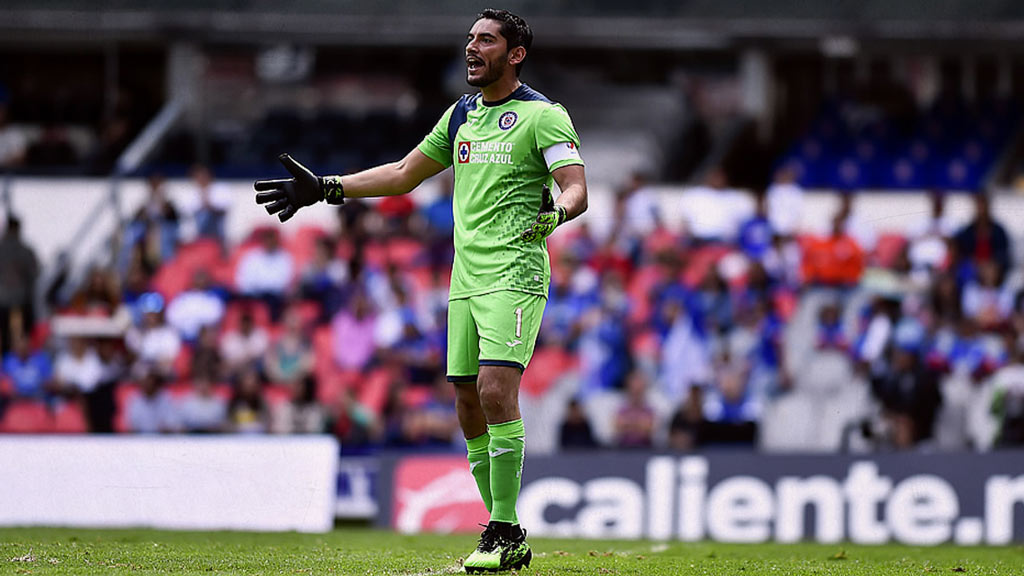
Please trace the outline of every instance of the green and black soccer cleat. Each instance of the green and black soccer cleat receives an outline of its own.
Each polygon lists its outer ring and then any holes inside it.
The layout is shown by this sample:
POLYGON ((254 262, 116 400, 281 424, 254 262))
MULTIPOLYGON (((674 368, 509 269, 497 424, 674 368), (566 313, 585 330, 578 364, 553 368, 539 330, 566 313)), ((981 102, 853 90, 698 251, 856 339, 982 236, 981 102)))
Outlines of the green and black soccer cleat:
POLYGON ((532 552, 526 541, 526 532, 516 528, 517 534, 507 536, 501 533, 490 523, 482 533, 476 550, 467 558, 464 564, 464 570, 468 573, 486 573, 501 572, 521 569, 529 566, 532 559, 532 552))

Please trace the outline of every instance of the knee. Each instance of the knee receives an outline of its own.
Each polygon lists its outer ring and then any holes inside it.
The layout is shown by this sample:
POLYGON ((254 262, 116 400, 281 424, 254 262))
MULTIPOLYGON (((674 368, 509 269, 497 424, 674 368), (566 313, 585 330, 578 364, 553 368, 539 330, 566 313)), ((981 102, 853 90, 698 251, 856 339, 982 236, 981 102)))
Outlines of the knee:
POLYGON ((455 385, 456 395, 456 402, 457 408, 461 410, 472 411, 479 410, 481 402, 477 392, 475 383, 468 383, 464 384, 459 384, 455 385))
POLYGON ((479 391, 479 402, 481 406, 486 414, 492 414, 499 413, 508 402, 507 393, 499 386, 494 383, 482 382, 479 391))

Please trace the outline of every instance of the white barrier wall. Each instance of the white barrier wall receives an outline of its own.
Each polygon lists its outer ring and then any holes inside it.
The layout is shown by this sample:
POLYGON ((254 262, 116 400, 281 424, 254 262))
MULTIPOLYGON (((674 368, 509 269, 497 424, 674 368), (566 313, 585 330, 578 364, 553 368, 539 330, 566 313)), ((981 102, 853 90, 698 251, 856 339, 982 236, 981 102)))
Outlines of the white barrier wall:
POLYGON ((331 437, 250 438, 246 437, 6 437, 0 440, 0 526, 149 527, 167 529, 323 532, 333 529, 339 444, 331 437))
MULTIPOLYGON (((92 208, 107 197, 110 187, 110 180, 95 178, 15 178, 11 186, 13 211, 22 218, 24 235, 44 263, 52 263, 60 250, 66 248, 92 208)), ((872 192, 858 194, 853 211, 878 232, 901 232, 918 223, 929 213, 929 200, 927 194, 916 192, 872 192)), ((255 226, 277 224, 277 219, 267 215, 263 208, 255 204, 251 181, 225 181, 234 198, 234 203, 228 214, 226 232, 230 240, 239 241, 255 226)), ((721 204, 705 205, 685 192, 682 186, 659 186, 654 188, 666 222, 673 230, 683 227, 685 222, 709 211, 721 210, 721 204)), ((584 221, 601 238, 616 226, 612 189, 597 182, 589 184, 590 206, 585 217, 568 225, 575 226, 584 221)), ((838 206, 838 196, 832 191, 811 192, 806 195, 801 215, 802 229, 825 233, 838 206)), ((993 212, 1015 239, 1024 237, 1024 197, 1000 192, 993 199, 993 212)), ((113 211, 107 211, 93 223, 94 228, 77 249, 76 259, 87 262, 107 248, 103 243, 114 229, 113 211)), ((286 233, 307 224, 317 224, 329 229, 336 228, 336 211, 324 204, 302 211, 281 230, 286 233)), ((122 214, 133 215, 146 199, 146 186, 143 180, 128 179, 120 187, 122 214)), ((973 214, 972 200, 965 194, 950 194, 946 208, 949 219, 956 224, 968 223, 973 214)), ((446 171, 426 182, 411 194, 418 203, 428 202, 436 196, 441 178, 450 178, 450 172, 446 171)), ((172 202, 177 202, 190 184, 187 180, 167 181, 167 193, 172 202)), ((753 201, 746 195, 735 208, 743 212, 753 210, 753 201)), ((282 170, 266 177, 285 177, 282 170)))

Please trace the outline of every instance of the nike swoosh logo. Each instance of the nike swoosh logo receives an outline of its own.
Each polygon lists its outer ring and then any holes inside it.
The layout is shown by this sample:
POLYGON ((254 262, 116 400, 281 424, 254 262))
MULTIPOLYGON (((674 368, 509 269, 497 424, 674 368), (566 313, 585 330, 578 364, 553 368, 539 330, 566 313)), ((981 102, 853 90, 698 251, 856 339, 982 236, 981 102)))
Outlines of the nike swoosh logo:
POLYGON ((509 341, 505 344, 511 348, 513 348, 523 343, 519 340, 514 340, 516 341, 509 341))
POLYGON ((500 448, 493 451, 489 451, 488 453, 491 458, 495 458, 500 456, 504 454, 513 452, 514 450, 510 448, 500 448))

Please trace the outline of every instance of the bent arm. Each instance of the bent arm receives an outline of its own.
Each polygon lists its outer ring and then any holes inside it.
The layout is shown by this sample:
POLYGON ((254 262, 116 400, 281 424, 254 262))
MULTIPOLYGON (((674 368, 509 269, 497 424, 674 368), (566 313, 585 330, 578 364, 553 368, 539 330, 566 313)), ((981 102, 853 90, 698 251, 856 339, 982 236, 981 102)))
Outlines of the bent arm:
POLYGON ((584 165, 574 164, 558 168, 551 173, 561 191, 555 203, 562 206, 566 209, 566 221, 571 220, 586 211, 588 204, 587 189, 584 165))
POLYGON ((446 167, 416 149, 414 149, 399 161, 385 164, 356 173, 342 176, 342 181, 345 197, 352 198, 391 196, 405 194, 413 190, 424 180, 442 171, 446 167))

